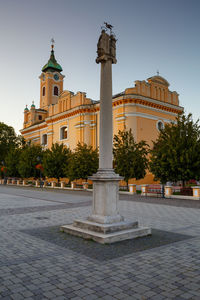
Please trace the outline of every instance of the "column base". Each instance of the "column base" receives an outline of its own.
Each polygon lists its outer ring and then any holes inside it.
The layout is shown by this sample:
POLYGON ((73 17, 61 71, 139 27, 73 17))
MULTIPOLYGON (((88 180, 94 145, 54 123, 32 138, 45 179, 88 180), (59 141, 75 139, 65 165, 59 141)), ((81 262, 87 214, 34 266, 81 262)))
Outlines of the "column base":
POLYGON ((93 214, 87 218, 87 220, 93 222, 103 224, 108 224, 117 223, 123 221, 124 221, 124 217, 119 214, 117 214, 113 216, 105 216, 93 214))
POLYGON ((104 244, 108 244, 128 239, 131 239, 149 235, 151 234, 151 229, 146 227, 139 227, 137 222, 125 221, 123 216, 120 215, 118 209, 118 200, 119 194, 118 192, 119 188, 118 183, 123 178, 116 174, 113 169, 99 169, 97 173, 90 178, 93 182, 93 210, 92 215, 87 218, 87 220, 74 220, 73 224, 61 226, 60 230, 67 233, 87 239, 91 239, 99 243, 104 244))
POLYGON ((65 225, 61 226, 60 230, 75 236, 81 237, 85 239, 90 239, 96 242, 103 244, 109 244, 129 239, 132 239, 149 235, 151 235, 151 229, 147 227, 139 227, 138 222, 124 221, 114 223, 110 224, 101 224, 89 221, 90 220, 75 220, 72 225, 65 225))

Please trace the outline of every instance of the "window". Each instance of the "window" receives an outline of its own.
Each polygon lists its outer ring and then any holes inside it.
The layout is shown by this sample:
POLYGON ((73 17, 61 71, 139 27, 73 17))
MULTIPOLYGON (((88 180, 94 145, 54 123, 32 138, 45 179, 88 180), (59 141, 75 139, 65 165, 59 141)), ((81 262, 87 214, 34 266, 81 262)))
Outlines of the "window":
POLYGON ((157 128, 160 132, 163 128, 164 130, 164 123, 162 121, 158 121, 156 127, 157 125, 157 128))
POLYGON ((43 87, 42 92, 42 96, 45 96, 45 87, 43 87))
POLYGON ((58 87, 56 86, 54 86, 54 93, 52 93, 56 96, 58 96, 58 87))
POLYGON ((38 117, 39 120, 42 120, 42 116, 40 114, 38 117))
POLYGON ((67 139, 68 135, 68 127, 67 126, 63 126, 60 130, 60 140, 67 139))
POLYGON ((42 145, 47 145, 47 134, 43 134, 42 137, 42 145))

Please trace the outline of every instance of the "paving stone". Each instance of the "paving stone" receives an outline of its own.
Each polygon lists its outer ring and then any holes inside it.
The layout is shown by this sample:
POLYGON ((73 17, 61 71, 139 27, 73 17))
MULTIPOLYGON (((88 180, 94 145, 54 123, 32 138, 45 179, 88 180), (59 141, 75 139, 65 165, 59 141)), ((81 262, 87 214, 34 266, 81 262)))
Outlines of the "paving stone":
POLYGON ((11 299, 16 300, 21 300, 25 298, 25 297, 17 293, 13 294, 10 295, 11 299))
POLYGON ((96 299, 138 299, 142 300, 183 299, 200 300, 200 294, 200 222, 200 201, 180 201, 125 195, 120 194, 119 208, 122 215, 131 220, 138 220, 140 224, 150 226, 154 229, 152 237, 108 245, 100 246, 93 242, 71 237, 59 232, 59 225, 72 223, 74 219, 85 218, 91 213, 91 203, 92 195, 88 192, 65 192, 41 191, 33 189, 6 187, 0 185, 0 224, 1 228, 0 243, 0 300, 23 299, 85 299, 89 300, 96 299), (153 242, 157 236, 157 245, 153 242), (138 245, 138 251, 133 250, 138 245), (162 243, 164 238, 167 243, 162 243))

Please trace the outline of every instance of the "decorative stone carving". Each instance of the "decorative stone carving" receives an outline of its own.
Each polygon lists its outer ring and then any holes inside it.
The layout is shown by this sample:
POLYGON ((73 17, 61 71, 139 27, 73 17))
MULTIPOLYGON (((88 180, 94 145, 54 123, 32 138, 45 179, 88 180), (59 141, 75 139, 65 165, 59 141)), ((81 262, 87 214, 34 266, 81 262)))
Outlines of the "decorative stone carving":
POLYGON ((113 34, 110 35, 106 33, 105 29, 103 29, 99 38, 97 45, 97 56, 98 54, 96 61, 97 63, 104 62, 110 59, 112 62, 112 63, 116 64, 117 60, 116 59, 116 39, 113 34))

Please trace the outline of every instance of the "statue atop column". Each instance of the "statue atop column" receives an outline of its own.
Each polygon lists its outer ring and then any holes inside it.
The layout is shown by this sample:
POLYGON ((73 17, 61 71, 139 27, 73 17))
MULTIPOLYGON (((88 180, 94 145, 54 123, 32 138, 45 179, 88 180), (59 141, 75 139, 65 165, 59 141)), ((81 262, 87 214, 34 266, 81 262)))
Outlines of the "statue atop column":
POLYGON ((106 60, 110 59, 114 65, 115 64, 117 63, 116 56, 116 40, 115 36, 112 31, 113 26, 105 22, 104 21, 105 26, 102 27, 101 35, 100 36, 97 45, 97 55, 96 62, 98 63, 108 61, 106 60), (107 33, 107 30, 110 29, 110 34, 107 33))
POLYGON ((144 227, 138 227, 138 221, 125 220, 119 211, 119 181, 124 179, 114 172, 112 160, 113 156, 112 152, 113 146, 113 124, 112 101, 112 64, 116 63, 116 39, 112 31, 112 25, 105 23, 105 25, 102 29, 97 46, 97 57, 96 62, 101 63, 100 88, 100 110, 99 133, 99 168, 96 174, 88 178, 93 181, 93 197, 92 214, 85 220, 74 220, 74 223, 70 225, 62 225, 61 230, 74 235, 81 236, 87 239, 89 238, 100 243, 111 243, 128 239, 144 236, 151 234, 151 229, 144 227))

